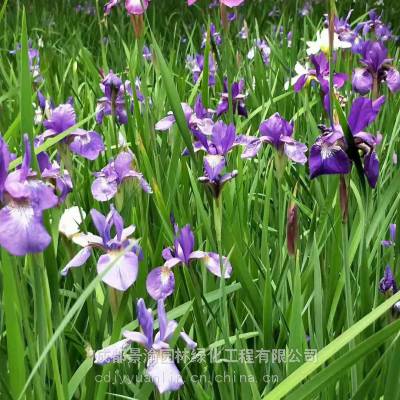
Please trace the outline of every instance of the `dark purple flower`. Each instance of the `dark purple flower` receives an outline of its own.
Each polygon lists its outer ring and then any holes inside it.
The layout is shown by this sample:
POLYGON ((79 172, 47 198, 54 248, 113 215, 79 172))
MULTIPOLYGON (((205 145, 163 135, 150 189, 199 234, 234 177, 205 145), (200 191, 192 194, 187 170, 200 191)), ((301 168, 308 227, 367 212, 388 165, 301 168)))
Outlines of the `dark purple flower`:
MULTIPOLYGON (((375 150, 376 145, 380 142, 380 136, 376 137, 363 131, 365 128, 375 120, 385 99, 382 97, 374 101, 362 97, 355 100, 352 105, 348 119, 348 124, 354 139, 355 145, 362 154, 364 166, 364 173, 370 185, 373 189, 376 185, 379 174, 379 162, 375 150)), ((348 147, 342 128, 339 124, 332 128, 328 128, 321 126, 322 133, 317 139, 316 143, 312 146, 309 159, 310 173, 311 179, 320 175, 333 174, 346 174, 350 172, 351 168, 351 161, 347 153, 348 147)))
MULTIPOLYGON (((193 80, 196 84, 200 76, 203 71, 204 65, 204 55, 199 54, 194 57, 188 56, 187 60, 187 64, 193 75, 193 80)), ((208 86, 214 86, 216 82, 215 80, 216 68, 216 64, 214 58, 211 53, 209 56, 209 69, 208 86)))
MULTIPOLYGON (((247 117, 247 112, 244 101, 246 97, 246 93, 243 93, 245 89, 245 83, 243 79, 238 82, 234 82, 231 87, 233 112, 245 117, 247 117)), ((228 82, 225 77, 223 85, 225 91, 221 94, 221 98, 216 111, 217 116, 221 115, 228 112, 229 106, 228 82)))
MULTIPOLYGON (((168 321, 163 300, 157 301, 157 310, 159 326, 159 332, 154 335, 154 322, 151 308, 147 310, 143 299, 139 299, 137 303, 137 316, 141 332, 123 331, 124 339, 108 346, 96 352, 94 362, 101 365, 122 360, 124 350, 128 348, 132 343, 137 343, 144 347, 148 352, 147 373, 161 394, 170 391, 177 391, 184 383, 179 371, 170 353, 170 347, 169 343, 178 327, 178 323, 174 320, 168 321)), ((179 335, 185 341, 186 345, 189 349, 195 349, 198 345, 182 330, 179 335)))
POLYGON ((260 125, 260 137, 258 138, 247 137, 246 147, 241 156, 243 158, 252 158, 256 156, 264 144, 270 144, 281 154, 285 154, 290 159, 295 162, 303 164, 308 160, 305 154, 307 150, 307 146, 293 139, 293 124, 288 122, 277 113, 276 113, 260 125))
POLYGON ((90 213, 94 224, 99 236, 91 233, 86 233, 75 234, 73 238, 74 243, 79 244, 82 248, 65 267, 61 272, 61 275, 66 276, 71 268, 81 267, 87 261, 91 254, 93 248, 99 248, 105 253, 99 257, 97 264, 97 270, 98 274, 104 273, 108 269, 102 279, 106 284, 113 288, 121 291, 125 291, 136 281, 139 263, 143 258, 142 251, 136 240, 129 237, 135 232, 135 226, 131 225, 124 229, 124 221, 120 215, 112 205, 110 211, 106 217, 93 208, 90 213), (115 236, 112 236, 112 230, 115 230, 115 236))
POLYGON ((42 252, 51 243, 51 238, 44 226, 43 219, 43 211, 55 207, 58 203, 58 198, 54 193, 52 188, 47 185, 38 178, 36 172, 32 171, 30 167, 31 159, 31 150, 28 136, 24 135, 25 152, 21 168, 7 174, 9 163, 12 158, 6 145, 2 139, 0 141, 0 187, 1 201, 3 206, 0 211, 0 245, 13 255, 18 256, 23 256, 29 253, 35 253, 42 252))
MULTIPOLYGON (((219 32, 218 33, 215 26, 212 22, 210 25, 210 33, 211 39, 215 44, 216 46, 220 46, 222 42, 222 40, 221 36, 219 32)), ((202 41, 201 48, 204 48, 206 44, 207 36, 207 30, 206 28, 203 32, 203 36, 202 41)))
POLYGON ((383 247, 387 248, 391 247, 395 245, 396 235, 396 224, 390 224, 389 229, 390 236, 390 240, 383 240, 381 243, 383 247))
POLYGON ((222 174, 223 170, 225 169, 226 163, 225 157, 221 155, 214 155, 210 154, 205 156, 203 160, 204 170, 204 176, 198 178, 199 181, 207 185, 211 190, 213 197, 218 198, 222 191, 224 185, 228 182, 236 177, 239 171, 235 170, 228 173, 222 174))
MULTIPOLYGON (((104 149, 103 141, 101 137, 97 132, 85 130, 78 128, 73 131, 62 141, 67 144, 72 152, 90 160, 95 160, 104 149)), ((50 117, 42 123, 47 130, 37 137, 36 145, 40 145, 48 138, 55 137, 69 129, 76 124, 76 117, 74 109, 71 104, 63 104, 51 110, 50 117)))
MULTIPOLYGON (((297 63, 295 69, 297 76, 293 78, 291 82, 294 87, 295 92, 299 92, 308 83, 314 81, 318 82, 324 95, 329 94, 329 63, 327 58, 324 53, 321 52, 316 55, 311 55, 311 60, 315 68, 313 69, 304 68, 301 64, 297 63)), ((342 88, 348 78, 346 74, 340 73, 334 73, 333 78, 333 84, 335 89, 338 89, 342 88)))
POLYGON ((389 291, 391 291, 393 294, 397 292, 397 287, 396 283, 395 278, 391 270, 390 266, 386 266, 384 274, 384 277, 380 280, 379 287, 380 292, 385 293, 389 291))
POLYGON ((360 53, 362 57, 361 62, 364 66, 364 68, 358 68, 354 71, 352 83, 354 91, 364 95, 371 91, 375 82, 378 84, 385 81, 391 92, 395 93, 400 90, 400 73, 392 65, 392 59, 388 58, 388 51, 382 42, 365 41, 362 46, 360 53))
POLYGON ((146 283, 147 290, 151 297, 157 300, 165 298, 173 293, 175 283, 172 268, 179 265, 189 266, 193 260, 201 260, 208 270, 216 276, 221 278, 223 274, 225 279, 230 278, 232 271, 232 267, 228 259, 215 253, 196 250, 194 252, 194 236, 189 224, 180 229, 174 223, 175 237, 173 247, 165 248, 162 253, 165 262, 163 266, 153 269, 148 275, 146 283))
POLYGON ((125 151, 120 154, 99 172, 94 173, 96 178, 91 186, 91 190, 94 198, 99 201, 108 201, 116 195, 119 187, 125 182, 131 179, 134 179, 138 181, 142 189, 147 193, 152 193, 152 190, 148 182, 144 179, 143 174, 133 169, 133 165, 134 157, 132 153, 125 151))
POLYGON ((369 17, 370 19, 364 22, 358 23, 355 30, 357 33, 360 32, 365 36, 368 35, 369 32, 374 31, 376 38, 381 41, 385 41, 389 40, 392 36, 391 29, 390 31, 390 26, 385 25, 382 21, 382 17, 377 14, 376 10, 372 9, 369 13, 369 17))
MULTIPOLYGON (((119 124, 125 124, 128 122, 127 107, 125 100, 125 96, 129 96, 133 100, 133 94, 130 82, 126 81, 124 84, 121 79, 110 70, 109 74, 105 76, 100 85, 100 87, 104 95, 98 101, 96 109, 96 122, 100 125, 103 121, 104 117, 110 115, 115 116, 119 124)), ((135 82, 137 98, 141 102, 145 101, 141 93, 138 86, 139 82, 135 82)))
POLYGON ((340 127, 336 130, 329 129, 321 126, 322 134, 317 139, 315 144, 311 148, 309 160, 310 175, 311 179, 321 175, 338 174, 346 174, 350 172, 351 168, 351 162, 346 152, 346 144, 343 133, 340 127))

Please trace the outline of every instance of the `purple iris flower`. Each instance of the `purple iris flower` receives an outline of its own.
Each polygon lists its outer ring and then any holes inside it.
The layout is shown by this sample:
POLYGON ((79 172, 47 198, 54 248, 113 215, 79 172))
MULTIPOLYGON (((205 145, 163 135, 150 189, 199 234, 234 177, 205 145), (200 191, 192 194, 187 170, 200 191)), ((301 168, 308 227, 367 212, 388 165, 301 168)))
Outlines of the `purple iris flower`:
MULTIPOLYGON (((374 101, 362 97, 355 100, 352 105, 348 119, 348 125, 354 138, 355 145, 358 150, 362 152, 364 168, 364 172, 370 186, 375 188, 379 174, 379 163, 375 149, 381 138, 362 131, 375 120, 385 100, 383 96, 374 101)), ((310 175, 312 179, 320 175, 333 174, 346 174, 350 172, 351 168, 351 161, 348 154, 348 146, 341 126, 337 125, 332 128, 328 128, 321 126, 322 133, 317 139, 316 143, 312 146, 309 159, 310 175)))
POLYGON ((152 59, 152 53, 149 47, 145 45, 144 44, 143 51, 143 58, 147 61, 151 61, 152 59))
POLYGON ((224 276, 225 279, 230 278, 232 271, 232 267, 227 257, 220 257, 217 253, 200 251, 198 250, 194 251, 195 239, 189 224, 180 229, 174 223, 175 237, 173 247, 165 248, 162 253, 165 262, 163 266, 153 269, 148 275, 146 283, 147 290, 151 297, 157 300, 164 299, 173 293, 175 285, 174 274, 172 268, 178 265, 189 266, 193 260, 201 260, 208 270, 214 275, 220 278, 224 276))
POLYGON ((31 149, 28 136, 24 134, 25 151, 21 168, 9 173, 8 172, 9 164, 13 157, 9 152, 7 146, 0 136, 0 196, 2 207, 0 211, 0 245, 13 255, 18 256, 23 256, 30 253, 43 252, 51 242, 51 238, 44 226, 43 219, 43 211, 57 206, 58 202, 58 198, 54 193, 52 188, 39 179, 36 172, 32 171, 30 167, 31 161, 31 149))
POLYGON ((260 39, 256 39, 255 44, 249 51, 246 57, 250 60, 254 59, 256 49, 258 49, 259 50, 264 64, 267 65, 270 63, 270 58, 271 50, 270 48, 264 40, 260 39))
MULTIPOLYGON (((330 109, 329 104, 329 78, 330 74, 329 69, 329 62, 324 53, 320 52, 319 54, 310 56, 310 58, 315 68, 307 70, 296 65, 296 69, 301 73, 292 80, 295 92, 299 92, 307 83, 315 81, 319 82, 324 98, 324 106, 327 111, 330 109)), ((348 78, 346 74, 342 73, 334 73, 333 78, 333 83, 334 89, 339 89, 343 87, 348 78)))
POLYGON ((389 229, 390 236, 390 240, 383 240, 381 243, 383 247, 387 248, 391 247, 395 245, 396 235, 396 224, 390 224, 389 229))
MULTIPOLYGON (((211 39, 215 44, 216 46, 220 46, 222 42, 222 39, 220 34, 216 29, 215 25, 212 22, 210 25, 210 35, 211 39)), ((207 29, 205 29, 203 33, 201 48, 204 48, 206 44, 207 38, 207 29)))
POLYGON ((73 241, 82 247, 82 248, 69 262, 61 272, 61 276, 66 276, 71 268, 81 267, 88 259, 92 252, 93 248, 99 248, 105 253, 99 257, 97 264, 97 271, 99 275, 109 268, 102 278, 103 282, 113 288, 121 291, 125 291, 136 281, 139 263, 143 258, 142 252, 137 240, 130 238, 135 230, 135 226, 131 225, 124 229, 124 221, 121 216, 112 205, 110 211, 107 216, 105 216, 93 208, 90 213, 96 229, 100 236, 91 233, 74 235, 73 241), (112 238, 112 230, 115 229, 115 236, 112 238), (109 267, 112 262, 115 263, 109 267))
POLYGON ((73 187, 72 181, 68 171, 66 169, 62 170, 59 164, 56 160, 50 161, 50 158, 47 153, 41 152, 37 157, 42 179, 43 179, 50 183, 55 190, 58 196, 58 203, 59 205, 64 202, 68 194, 72 191, 73 187))
MULTIPOLYGON (((187 103, 181 103, 182 109, 184 113, 186 121, 190 130, 194 133, 200 131, 206 134, 211 134, 211 131, 214 124, 213 120, 211 119, 214 113, 214 110, 206 109, 203 104, 200 96, 198 96, 193 110, 187 103)), ((155 126, 155 129, 159 131, 165 131, 170 129, 175 123, 175 118, 171 110, 167 116, 158 121, 155 126)))
MULTIPOLYGON (((90 160, 95 160, 104 149, 103 141, 101 137, 97 132, 85 130, 78 128, 73 131, 62 141, 67 144, 72 152, 90 160)), ((47 130, 37 137, 36 145, 40 145, 48 138, 55 137, 72 127, 76 124, 76 115, 73 106, 69 103, 60 105, 52 110, 51 109, 50 116, 43 124, 46 129, 47 130)))
MULTIPOLYGON (((128 122, 127 107, 124 97, 128 95, 132 100, 133 94, 131 84, 129 81, 122 82, 122 80, 110 70, 109 74, 106 75, 100 85, 100 87, 104 95, 98 101, 96 109, 96 123, 101 124, 105 116, 111 115, 115 116, 119 124, 125 124, 128 122)), ((140 82, 136 80, 135 85, 136 94, 139 102, 143 102, 144 98, 139 89, 140 82)), ((130 111, 133 111, 132 106, 130 111)))
MULTIPOLYGON (((194 57, 188 55, 187 61, 187 65, 192 72, 194 84, 195 82, 196 84, 204 68, 204 55, 199 54, 194 57)), ((208 86, 214 86, 216 82, 215 78, 216 70, 216 64, 213 55, 209 53, 209 69, 208 86)))
POLYGON ((222 173, 226 166, 226 160, 224 156, 216 154, 209 154, 204 157, 203 161, 204 171, 204 176, 198 178, 199 181, 205 184, 209 187, 214 198, 218 198, 222 191, 224 185, 228 182, 233 179, 238 175, 237 169, 227 173, 222 173))
POLYGON ((299 15, 303 17, 310 15, 311 12, 313 7, 311 1, 306 0, 303 4, 303 5, 299 12, 299 15))
POLYGON ((143 174, 133 169, 134 157, 132 153, 125 151, 120 154, 99 172, 94 173, 96 178, 91 186, 91 190, 94 198, 99 201, 107 201, 113 198, 117 193, 120 186, 125 182, 129 180, 134 179, 138 181, 142 189, 147 193, 152 193, 152 190, 148 182, 144 179, 143 174))
MULTIPOLYGON (((40 57, 39 50, 32 47, 32 43, 29 39, 28 46, 28 52, 29 68, 32 75, 33 81, 33 82, 38 84, 39 83, 43 82, 43 78, 40 71, 40 57)), ((22 47, 20 43, 18 43, 15 50, 13 50, 9 51, 10 54, 14 54, 14 55, 19 51, 20 51, 22 47)))
POLYGON ((290 159, 295 162, 302 164, 306 163, 307 159, 305 154, 307 150, 307 146, 293 139, 293 123, 291 123, 282 118, 279 113, 276 113, 261 124, 259 129, 261 134, 259 138, 247 137, 245 141, 246 146, 241 156, 243 158, 252 158, 256 156, 264 144, 270 144, 281 154, 285 154, 290 159))
POLYGON ((386 266, 384 274, 384 277, 380 280, 379 287, 380 292, 385 293, 389 291, 391 291, 394 295, 397 291, 397 287, 396 283, 395 278, 390 267, 391 266, 386 266))
MULTIPOLYGON (((243 93, 245 89, 245 83, 243 79, 238 82, 234 82, 231 87, 232 95, 232 100, 233 112, 245 117, 248 115, 245 105, 244 101, 246 97, 246 93, 243 93)), ((228 112, 229 106, 228 82, 225 77, 223 84, 224 91, 221 95, 221 98, 216 110, 217 117, 221 115, 228 112)))
MULTIPOLYGON (((199 178, 199 181, 208 185, 214 197, 218 198, 223 188, 224 184, 236 177, 238 173, 237 170, 224 174, 222 172, 226 166, 226 155, 236 146, 242 144, 242 136, 237 136, 234 124, 227 125, 221 121, 217 121, 213 126, 211 130, 211 134, 205 134, 200 130, 192 132, 197 140, 194 144, 194 151, 196 152, 201 150, 207 153, 203 160, 204 172, 205 175, 199 178)), ((185 156, 188 153, 184 151, 185 156)))
POLYGON ((197 140, 194 144, 194 151, 196 152, 201 150, 206 152, 210 155, 219 155, 226 156, 233 148, 241 143, 241 136, 237 136, 235 126, 232 124, 227 125, 222 121, 217 121, 212 127, 210 132, 205 133, 200 130, 195 132, 194 135, 197 140))
POLYGON ((400 72, 392 66, 392 59, 387 58, 388 56, 388 51, 384 44, 379 42, 365 41, 362 46, 361 53, 362 58, 361 61, 365 68, 358 68, 354 71, 352 84, 355 91, 363 95, 369 93, 372 89, 375 80, 378 84, 385 82, 391 92, 395 93, 400 90, 400 72))
POLYGON ((364 22, 359 23, 356 27, 355 32, 361 32, 365 37, 369 32, 374 31, 376 38, 381 41, 386 41, 392 38, 392 34, 391 31, 390 26, 385 25, 382 21, 382 16, 378 15, 374 9, 369 12, 369 17, 370 19, 364 22))
MULTIPOLYGON (((142 332, 123 331, 124 339, 102 349, 95 353, 94 363, 102 365, 113 362, 122 360, 124 351, 133 343, 137 343, 144 347, 148 352, 147 373, 161 394, 170 391, 177 391, 184 383, 179 371, 171 355, 169 342, 173 337, 179 324, 174 320, 168 321, 163 300, 157 301, 157 310, 159 326, 159 331, 154 336, 154 322, 151 308, 147 309, 143 299, 139 299, 137 303, 137 318, 142 332)), ((189 349, 195 349, 198 345, 182 330, 179 335, 185 341, 186 345, 189 349)))

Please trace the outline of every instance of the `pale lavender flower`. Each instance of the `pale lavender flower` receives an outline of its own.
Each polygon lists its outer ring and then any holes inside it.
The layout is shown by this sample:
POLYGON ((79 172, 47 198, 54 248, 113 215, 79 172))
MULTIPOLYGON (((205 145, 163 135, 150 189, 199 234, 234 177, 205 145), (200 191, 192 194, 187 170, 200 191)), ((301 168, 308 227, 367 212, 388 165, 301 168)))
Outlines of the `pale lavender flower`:
POLYGON ((157 300, 166 298, 174 292, 175 282, 173 268, 178 265, 189 266, 195 260, 201 260, 207 269, 214 275, 220 278, 223 276, 225 279, 230 278, 232 271, 232 267, 228 259, 224 256, 220 257, 217 253, 194 250, 194 246, 195 242, 193 233, 189 224, 180 229, 174 222, 175 237, 174 245, 163 250, 162 255, 165 261, 164 265, 153 269, 148 275, 146 283, 147 290, 151 297, 157 300))
POLYGON ((109 201, 116 195, 120 186, 125 182, 132 180, 137 180, 145 193, 152 193, 152 190, 149 184, 140 172, 134 170, 133 165, 134 158, 133 154, 127 151, 124 151, 117 156, 115 160, 113 160, 99 172, 94 173, 96 178, 91 187, 91 191, 94 198, 99 201, 109 201))
POLYGON ((23 256, 30 253, 36 253, 41 252, 47 248, 51 241, 51 237, 46 230, 43 221, 43 212, 47 209, 55 207, 58 203, 58 199, 52 188, 38 178, 37 173, 30 168, 31 160, 31 149, 28 136, 24 134, 25 151, 21 167, 13 172, 8 173, 9 164, 13 157, 9 152, 6 144, 0 136, 0 196, 2 207, 0 211, 0 245, 13 255, 18 256, 23 256))
MULTIPOLYGON (((179 390, 184 383, 179 371, 171 355, 169 342, 173 337, 179 324, 174 320, 168 321, 163 300, 157 301, 157 308, 159 327, 159 331, 154 336, 154 322, 151 308, 147 309, 143 299, 139 299, 137 303, 137 316, 141 332, 123 331, 124 339, 108 346, 100 350, 95 353, 94 363, 102 365, 113 362, 118 362, 122 360, 124 351, 133 343, 137 343, 144 347, 148 352, 147 373, 161 394, 166 392, 179 390)), ((183 331, 178 334, 185 341, 187 348, 194 350, 198 345, 183 331)))
POLYGON ((71 269, 81 267, 88 259, 91 255, 94 248, 100 249, 104 254, 100 256, 97 262, 97 270, 98 274, 105 273, 101 280, 111 287, 120 291, 125 291, 134 284, 137 278, 139 262, 143 259, 142 251, 136 239, 132 239, 131 236, 135 230, 135 226, 131 225, 124 229, 124 221, 121 216, 111 204, 110 212, 105 216, 93 208, 90 213, 94 224, 99 236, 91 233, 83 233, 74 235, 73 240, 76 244, 80 245, 82 248, 69 262, 61 272, 61 276, 66 276, 71 269), (115 230, 115 236, 112 236, 112 230, 115 230))
POLYGON ((261 124, 259 129, 261 134, 259 138, 245 137, 246 146, 241 156, 243 158, 251 158, 255 157, 264 145, 267 144, 271 145, 281 154, 285 154, 290 159, 295 162, 302 164, 306 163, 307 159, 305 154, 307 150, 307 146, 293 139, 293 123, 290 123, 280 116, 279 113, 276 113, 261 124))
MULTIPOLYGON (((94 131, 88 131, 78 128, 76 128, 63 139, 63 143, 67 144, 69 148, 72 152, 90 160, 95 160, 104 149, 103 141, 100 135, 94 131)), ((51 110, 50 117, 42 123, 47 130, 36 138, 36 145, 41 145, 47 138, 55 137, 76 125, 76 117, 74 109, 71 104, 63 104, 51 110)))

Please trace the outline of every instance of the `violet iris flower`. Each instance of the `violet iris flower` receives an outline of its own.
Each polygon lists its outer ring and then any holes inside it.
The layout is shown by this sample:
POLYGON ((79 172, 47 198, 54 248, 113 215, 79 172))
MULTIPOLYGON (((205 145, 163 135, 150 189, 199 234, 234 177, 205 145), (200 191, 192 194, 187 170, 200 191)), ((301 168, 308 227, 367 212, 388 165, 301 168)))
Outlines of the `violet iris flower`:
MULTIPOLYGON (((310 57, 315 69, 310 69, 302 67, 298 62, 295 67, 296 75, 291 81, 295 92, 298 92, 311 82, 317 82, 320 84, 321 90, 324 96, 324 106, 327 111, 329 110, 329 78, 330 74, 329 69, 329 62, 326 56, 322 51, 318 54, 310 57)), ((333 83, 334 89, 339 89, 343 87, 348 78, 346 74, 342 73, 334 73, 333 78, 333 83)))
POLYGON ((387 248, 391 247, 395 245, 396 235, 396 224, 390 224, 389 228, 390 240, 383 240, 381 243, 383 247, 387 248))
MULTIPOLYGON (((186 121, 190 130, 194 133, 200 131, 206 134, 211 134, 211 131, 214 124, 213 120, 211 119, 214 113, 214 111, 210 109, 206 110, 201 100, 201 96, 198 96, 193 110, 187 103, 181 103, 182 109, 184 113, 186 121)), ((170 129, 176 122, 175 117, 171 111, 169 111, 167 116, 158 121, 155 126, 155 129, 159 131, 165 131, 170 129)))
POLYGON ((293 123, 291 123, 282 118, 279 113, 276 113, 261 124, 259 129, 261 134, 259 138, 247 137, 245 139, 246 146, 241 156, 243 158, 252 158, 256 156, 265 143, 271 145, 277 150, 279 154, 285 154, 290 159, 295 162, 302 164, 306 163, 307 159, 305 154, 307 150, 307 146, 293 139, 293 123))
POLYGON ((178 265, 182 265, 187 267, 195 260, 201 260, 208 270, 214 275, 220 278, 224 276, 225 279, 230 278, 232 271, 232 267, 227 257, 220 257, 217 253, 194 250, 195 241, 193 233, 189 224, 180 229, 174 223, 175 237, 173 247, 165 248, 162 253, 165 262, 163 266, 155 268, 148 274, 146 284, 147 290, 151 297, 157 300, 164 299, 173 293, 175 286, 175 282, 173 268, 178 265))
POLYGON ((386 41, 392 38, 392 34, 391 31, 390 26, 385 25, 382 21, 382 17, 377 14, 376 10, 372 9, 369 13, 369 17, 370 19, 364 22, 359 23, 356 27, 355 32, 361 32, 365 37, 369 32, 374 31, 376 38, 381 41, 386 41))
MULTIPOLYGON (((100 87, 104 95, 98 101, 96 109, 96 123, 101 124, 105 116, 111 115, 115 116, 119 124, 125 124, 128 122, 127 107, 124 97, 128 95, 133 100, 133 94, 131 84, 129 81, 122 82, 122 80, 110 70, 110 72, 105 76, 100 85, 100 87)), ((144 98, 139 89, 140 82, 137 80, 135 83, 136 94, 139 102, 143 102, 144 98)), ((133 111, 133 102, 130 110, 133 111)))
POLYGON ((384 277, 380 280, 379 285, 379 290, 381 293, 385 293, 389 291, 391 291, 393 295, 397 292, 397 287, 396 283, 395 278, 389 265, 385 267, 384 277))
MULTIPOLYGON (((210 25, 210 35, 212 40, 215 44, 216 46, 220 46, 222 42, 222 38, 220 34, 216 29, 216 27, 212 22, 210 25)), ((206 46, 207 38, 207 29, 205 29, 205 30, 203 33, 201 48, 203 48, 206 46)))
POLYGON ((255 52, 257 48, 259 50, 264 64, 267 65, 270 63, 270 58, 271 50, 270 48, 264 40, 260 39, 256 39, 255 44, 249 51, 247 55, 248 60, 253 60, 255 56, 255 52))
POLYGON ((59 164, 56 160, 50 161, 50 158, 47 153, 41 152, 37 157, 42 179, 43 179, 50 183, 55 190, 58 196, 58 203, 59 205, 64 202, 68 194, 72 191, 73 187, 72 181, 68 171, 66 169, 62 170, 59 164))
MULTIPOLYGON (((43 82, 43 78, 40 71, 40 57, 39 50, 34 48, 32 48, 32 44, 31 40, 29 40, 28 45, 28 52, 29 68, 32 75, 33 81, 33 82, 38 84, 39 83, 43 82)), ((16 49, 14 50, 9 51, 9 53, 14 55, 19 51, 20 51, 22 47, 20 43, 18 43, 16 49)))
POLYGON ((238 173, 237 169, 227 173, 222 173, 226 166, 226 160, 224 156, 216 154, 209 154, 204 157, 203 162, 204 172, 204 176, 198 178, 199 181, 205 184, 209 187, 214 198, 218 198, 220 195, 225 184, 236 177, 238 173))
POLYGON ((355 91, 363 95, 368 93, 373 89, 374 81, 378 84, 385 82, 391 92, 395 93, 400 90, 400 72, 392 66, 392 59, 387 58, 388 56, 388 51, 383 43, 368 41, 363 43, 361 51, 361 62, 365 67, 355 69, 353 76, 352 84, 355 91))
POLYGON ((226 166, 226 155, 236 146, 242 144, 242 136, 237 136, 234 124, 226 125, 220 120, 213 125, 210 136, 200 131, 193 132, 197 140, 194 144, 194 151, 196 152, 201 150, 207 153, 203 160, 204 172, 205 175, 199 178, 199 181, 209 186, 214 197, 218 198, 223 188, 224 184, 236 177, 239 172, 236 170, 223 174, 222 173, 226 166))
POLYGON ((131 225, 125 228, 123 220, 120 214, 111 206, 110 212, 105 216, 93 208, 90 213, 94 224, 99 236, 91 233, 74 235, 73 242, 83 247, 69 262, 61 272, 61 276, 66 276, 70 269, 80 267, 87 261, 92 252, 93 248, 99 248, 105 253, 99 257, 97 264, 97 270, 98 274, 104 273, 108 269, 102 279, 104 283, 113 288, 121 291, 125 291, 136 281, 139 263, 143 258, 142 252, 137 240, 130 238, 135 230, 135 226, 131 225), (112 231, 114 229, 116 234, 112 238, 112 231), (110 267, 113 261, 115 263, 110 267))
MULTIPOLYGON (((248 115, 245 105, 244 101, 246 97, 246 93, 243 93, 245 89, 245 83, 243 79, 238 82, 234 82, 231 87, 232 95, 232 100, 233 112, 245 117, 248 115)), ((221 115, 228 112, 229 106, 228 82, 225 77, 223 84, 224 91, 221 95, 221 98, 216 110, 217 117, 221 115)))
POLYGON ((148 182, 144 179, 143 174, 134 170, 133 165, 134 157, 132 153, 125 151, 120 154, 99 172, 94 173, 96 178, 91 186, 91 190, 94 198, 99 201, 107 201, 113 198, 117 193, 120 186, 125 182, 131 179, 134 179, 138 181, 142 189, 147 193, 152 193, 152 190, 148 182))
MULTIPOLYGON (((358 150, 362 152, 364 172, 370 186, 375 188, 379 174, 379 163, 375 149, 381 140, 380 135, 376 137, 363 131, 369 125, 375 120, 385 100, 383 96, 374 101, 362 97, 355 100, 352 105, 348 119, 348 125, 354 138, 355 145, 358 150)), ((309 159, 310 175, 312 179, 320 175, 333 174, 346 174, 350 172, 351 168, 351 161, 348 155, 348 146, 341 126, 337 125, 332 128, 320 127, 322 133, 317 139, 316 143, 312 146, 309 159)))
MULTIPOLYGON (((161 394, 170 391, 177 391, 184 383, 179 371, 171 355, 169 342, 173 337, 179 324, 175 320, 168 321, 163 300, 157 301, 157 310, 159 326, 159 331, 154 336, 154 322, 151 308, 147 309, 143 299, 142 298, 137 301, 137 316, 141 332, 123 331, 124 339, 102 349, 95 353, 94 363, 102 365, 113 362, 122 360, 124 351, 133 343, 137 343, 144 347, 148 352, 147 373, 161 394)), ((197 345, 184 331, 180 331, 180 336, 185 342, 188 349, 195 349, 197 345)))
MULTIPOLYGON (((187 61, 187 65, 191 71, 193 75, 193 80, 196 84, 204 68, 204 55, 199 54, 194 57, 188 55, 187 61)), ((209 69, 208 86, 214 86, 216 82, 215 78, 216 70, 216 64, 213 55, 209 53, 209 69)))
MULTIPOLYGON (((150 0, 125 0, 125 6, 126 10, 129 15, 140 15, 144 14, 148 7, 150 2, 150 0)), ((111 0, 106 3, 104 7, 104 11, 105 15, 108 15, 111 11, 112 8, 119 4, 120 0, 111 0)))
MULTIPOLYGON (((65 138, 63 139, 63 143, 67 144, 72 152, 90 160, 95 160, 104 149, 103 141, 100 135, 94 131, 88 131, 78 128, 73 131, 65 138)), ((42 123, 47 130, 37 137, 36 145, 40 145, 48 138, 57 136, 76 124, 76 115, 74 109, 71 104, 62 104, 50 111, 50 117, 42 123)))
POLYGON ((143 58, 147 61, 151 61, 152 59, 152 53, 149 47, 145 45, 143 47, 143 58))
POLYGON ((18 256, 23 256, 30 253, 36 253, 41 252, 47 248, 51 241, 51 238, 44 226, 43 219, 43 211, 57 206, 59 200, 51 188, 38 178, 37 173, 30 168, 31 160, 31 149, 28 137, 25 133, 23 140, 25 145, 25 151, 22 163, 21 168, 9 173, 8 169, 12 156, 9 152, 6 144, 0 136, 0 199, 3 206, 0 211, 0 245, 13 255, 18 256))

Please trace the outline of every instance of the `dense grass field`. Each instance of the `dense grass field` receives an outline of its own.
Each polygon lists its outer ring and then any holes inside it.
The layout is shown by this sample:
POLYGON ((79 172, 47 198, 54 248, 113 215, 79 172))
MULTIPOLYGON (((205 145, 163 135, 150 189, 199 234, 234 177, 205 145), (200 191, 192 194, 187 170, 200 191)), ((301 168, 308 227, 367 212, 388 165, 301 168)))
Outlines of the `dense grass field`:
POLYGON ((0 399, 299 399, 400 399, 400 295, 398 291, 400 244, 395 226, 400 223, 400 172, 396 156, 400 150, 400 27, 400 3, 394 0, 376 1, 231 0, 211 1, 162 0, 90 1, 1 0, 0 9, 0 399))

